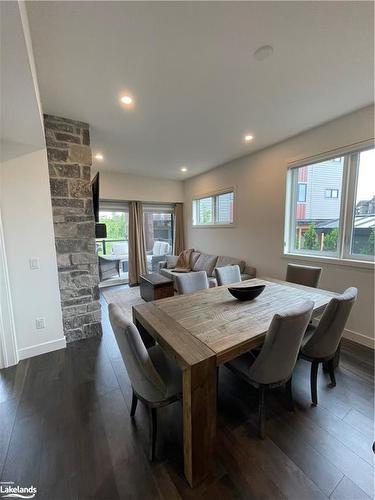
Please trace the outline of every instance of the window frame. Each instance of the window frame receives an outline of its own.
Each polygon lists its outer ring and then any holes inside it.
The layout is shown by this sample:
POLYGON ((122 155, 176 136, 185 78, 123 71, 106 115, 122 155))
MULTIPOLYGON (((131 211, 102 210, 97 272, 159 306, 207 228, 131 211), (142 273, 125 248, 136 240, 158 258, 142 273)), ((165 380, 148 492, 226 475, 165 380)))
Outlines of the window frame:
POLYGON ((357 144, 312 157, 290 162, 287 168, 286 179, 285 202, 284 237, 283 256, 288 257, 292 256, 306 260, 311 258, 323 261, 333 261, 339 263, 351 265, 361 265, 374 267, 375 256, 351 253, 353 235, 354 231, 353 226, 355 211, 357 186, 359 171, 359 163, 360 153, 375 148, 374 139, 370 139, 357 144), (294 188, 298 183, 297 174, 298 168, 305 167, 326 161, 332 160, 339 157, 344 157, 342 178, 337 250, 335 252, 295 249, 296 205, 298 198, 298 190, 294 188))
POLYGON ((236 187, 229 187, 207 193, 192 196, 192 213, 191 222, 192 228, 201 228, 234 227, 236 224, 236 187), (226 221, 221 222, 217 220, 217 213, 218 197, 224 194, 228 194, 233 192, 233 211, 232 222, 226 221), (198 213, 197 207, 199 207, 199 201, 208 198, 212 198, 212 208, 213 221, 207 224, 202 223, 198 222, 199 219, 197 215, 198 213))

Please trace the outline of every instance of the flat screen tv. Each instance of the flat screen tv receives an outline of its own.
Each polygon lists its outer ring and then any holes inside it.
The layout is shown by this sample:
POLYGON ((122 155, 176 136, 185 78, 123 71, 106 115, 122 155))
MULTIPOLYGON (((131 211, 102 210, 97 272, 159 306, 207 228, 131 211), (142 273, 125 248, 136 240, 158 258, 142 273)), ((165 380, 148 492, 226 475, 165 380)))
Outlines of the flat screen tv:
POLYGON ((93 200, 93 209, 95 221, 97 224, 99 221, 99 171, 92 180, 91 183, 92 194, 93 200))
POLYGON ((96 238, 100 238, 102 239, 107 237, 107 232, 105 223, 99 223, 99 171, 95 176, 91 182, 92 195, 93 203, 93 209, 95 221, 95 234, 96 238))

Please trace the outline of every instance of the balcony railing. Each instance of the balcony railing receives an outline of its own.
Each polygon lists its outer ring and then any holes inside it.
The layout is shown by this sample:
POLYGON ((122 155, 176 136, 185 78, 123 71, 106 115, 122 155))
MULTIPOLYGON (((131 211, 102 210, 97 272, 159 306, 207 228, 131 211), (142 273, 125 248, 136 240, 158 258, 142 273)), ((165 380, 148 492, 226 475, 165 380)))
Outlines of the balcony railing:
MULTIPOLYGON (((97 249, 97 253, 100 255, 116 255, 116 252, 112 253, 113 243, 121 243, 128 244, 128 240, 126 239, 97 239, 96 242, 98 246, 97 249)), ((127 252, 123 254, 118 253, 120 254, 118 255, 126 255, 129 253, 127 252)))

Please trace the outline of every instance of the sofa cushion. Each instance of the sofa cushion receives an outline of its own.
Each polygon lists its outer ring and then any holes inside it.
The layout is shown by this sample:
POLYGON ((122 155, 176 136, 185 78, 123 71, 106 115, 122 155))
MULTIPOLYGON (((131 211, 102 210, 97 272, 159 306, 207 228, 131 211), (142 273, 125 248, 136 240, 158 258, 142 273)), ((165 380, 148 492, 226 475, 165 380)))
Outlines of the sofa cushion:
POLYGON ((245 266, 245 262, 239 259, 231 257, 225 256, 218 256, 218 258, 215 266, 216 268, 220 267, 224 267, 234 265, 238 265, 240 269, 240 273, 243 273, 244 271, 245 266))
POLYGON ((197 260, 201 254, 200 253, 200 252, 193 251, 190 258, 190 266, 192 270, 197 260))
POLYGON ((193 267, 192 268, 193 271, 206 271, 208 277, 212 276, 214 271, 215 265, 217 260, 217 256, 215 255, 204 254, 200 254, 193 267))
POLYGON ((166 267, 167 269, 171 269, 175 268, 178 260, 178 256, 170 255, 166 255, 165 258, 166 263, 166 267))

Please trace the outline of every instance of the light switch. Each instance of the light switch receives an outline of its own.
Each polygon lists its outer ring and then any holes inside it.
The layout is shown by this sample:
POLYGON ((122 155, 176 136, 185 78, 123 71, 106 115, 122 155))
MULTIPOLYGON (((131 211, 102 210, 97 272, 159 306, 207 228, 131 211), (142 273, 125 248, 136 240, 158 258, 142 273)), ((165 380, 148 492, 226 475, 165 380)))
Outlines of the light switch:
POLYGON ((29 265, 31 270, 36 270, 40 269, 39 260, 38 258, 30 258, 29 261, 29 265))
POLYGON ((35 322, 36 326, 36 329, 44 329, 46 327, 45 318, 43 317, 38 317, 40 318, 36 318, 35 322))

